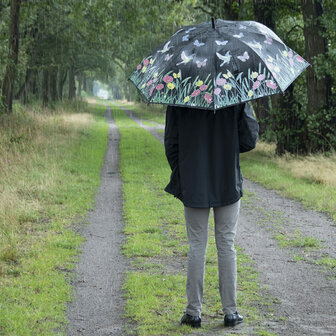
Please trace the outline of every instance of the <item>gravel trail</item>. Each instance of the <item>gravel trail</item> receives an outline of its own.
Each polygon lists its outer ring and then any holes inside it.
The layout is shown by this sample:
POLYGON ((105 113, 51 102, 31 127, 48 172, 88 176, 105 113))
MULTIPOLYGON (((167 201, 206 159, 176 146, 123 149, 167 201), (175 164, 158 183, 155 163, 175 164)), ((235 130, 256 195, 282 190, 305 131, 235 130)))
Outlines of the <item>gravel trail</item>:
POLYGON ((122 200, 122 185, 119 173, 119 131, 112 118, 110 108, 107 108, 106 117, 109 125, 107 149, 103 166, 101 172, 101 183, 96 198, 95 207, 89 215, 89 224, 83 228, 82 234, 86 240, 83 244, 81 257, 76 269, 76 278, 73 282, 75 298, 68 306, 68 318, 70 322, 67 336, 118 336, 122 335, 123 325, 123 300, 121 292, 121 287, 123 280, 123 274, 127 266, 126 260, 119 250, 123 241, 122 200))

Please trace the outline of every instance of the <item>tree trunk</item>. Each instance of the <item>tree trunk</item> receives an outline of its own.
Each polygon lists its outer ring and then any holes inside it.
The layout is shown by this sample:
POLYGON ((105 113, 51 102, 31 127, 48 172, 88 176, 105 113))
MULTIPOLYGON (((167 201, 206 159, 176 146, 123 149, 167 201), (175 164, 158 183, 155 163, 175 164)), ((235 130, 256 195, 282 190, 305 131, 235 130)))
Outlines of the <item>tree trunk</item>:
POLYGON ((49 81, 50 97, 52 102, 54 102, 58 100, 57 83, 57 67, 53 67, 50 69, 49 76, 49 81))
POLYGON ((45 107, 48 103, 49 83, 49 73, 48 69, 43 69, 42 82, 42 98, 43 104, 45 107))
POLYGON ((8 60, 5 74, 2 89, 3 102, 6 107, 7 114, 8 113, 12 112, 13 94, 15 77, 16 75, 16 66, 18 61, 19 43, 19 16, 20 12, 21 0, 11 0, 10 9, 9 37, 9 45, 8 60))
POLYGON ((77 97, 80 101, 82 98, 82 82, 83 78, 82 74, 78 74, 80 75, 77 75, 78 85, 77 97))
POLYGON ((59 68, 58 81, 58 85, 59 99, 62 100, 63 98, 63 89, 67 76, 67 70, 60 66, 59 68))
MULTIPOLYGON (((302 0, 302 11, 304 23, 304 33, 306 54, 305 54, 307 61, 313 64, 315 57, 321 54, 326 54, 327 51, 325 38, 322 37, 323 29, 319 19, 322 17, 323 13, 322 1, 314 0, 302 0)), ((309 114, 312 114, 319 109, 327 107, 330 96, 331 90, 328 86, 328 81, 326 77, 318 79, 316 75, 313 67, 308 67, 306 71, 308 106, 307 110, 309 114)))
MULTIPOLYGON (((253 3, 254 15, 257 21, 265 25, 271 29, 275 31, 275 25, 274 14, 276 7, 275 0, 270 0, 266 2, 262 1, 254 0, 253 3)), ((256 115, 260 126, 259 132, 260 138, 265 134, 267 127, 270 110, 270 97, 266 97, 255 100, 253 104, 256 115)))
POLYGON ((38 71, 35 69, 33 69, 32 71, 31 82, 30 80, 31 85, 29 87, 29 91, 31 91, 31 92, 35 98, 38 98, 38 90, 37 86, 38 78, 38 71))
POLYGON ((76 95, 76 87, 75 80, 74 67, 72 66, 70 66, 69 71, 69 93, 68 98, 71 100, 75 99, 76 95))
POLYGON ((28 103, 27 102, 27 97, 28 89, 32 76, 33 72, 32 69, 28 68, 27 67, 26 72, 25 81, 15 96, 15 99, 20 99, 22 96, 23 94, 24 98, 24 104, 28 103))
POLYGON ((83 73, 83 89, 87 94, 87 82, 85 73, 83 73))

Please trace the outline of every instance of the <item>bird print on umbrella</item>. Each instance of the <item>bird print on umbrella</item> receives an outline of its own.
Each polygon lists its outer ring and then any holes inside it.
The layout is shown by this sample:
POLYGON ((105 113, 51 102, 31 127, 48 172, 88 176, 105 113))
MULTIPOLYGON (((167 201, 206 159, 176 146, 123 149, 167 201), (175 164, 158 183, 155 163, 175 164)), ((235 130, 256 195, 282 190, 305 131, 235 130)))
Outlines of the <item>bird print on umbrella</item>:
POLYGON ((169 45, 171 42, 172 41, 168 41, 164 46, 163 49, 158 51, 158 52, 162 53, 166 53, 168 51, 172 48, 173 48, 173 46, 169 46, 169 45))
POLYGON ((219 54, 221 53, 216 52, 217 57, 221 60, 224 61, 220 64, 220 68, 221 67, 225 64, 229 63, 231 59, 232 56, 230 54, 230 50, 224 55, 219 54))
POLYGON ((184 50, 181 54, 181 56, 182 62, 180 62, 176 64, 177 66, 181 64, 185 64, 192 60, 195 55, 195 54, 188 56, 187 55, 184 50))

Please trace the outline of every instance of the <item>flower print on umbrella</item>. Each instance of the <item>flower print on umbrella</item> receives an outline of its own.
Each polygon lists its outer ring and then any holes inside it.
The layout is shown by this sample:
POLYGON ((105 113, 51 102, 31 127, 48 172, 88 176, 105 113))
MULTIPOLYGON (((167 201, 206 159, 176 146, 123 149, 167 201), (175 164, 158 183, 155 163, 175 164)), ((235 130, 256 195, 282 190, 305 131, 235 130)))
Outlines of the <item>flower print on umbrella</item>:
POLYGON ((139 70, 143 67, 142 66, 140 63, 137 67, 137 70, 139 70))
POLYGON ((296 55, 296 57, 295 57, 297 61, 301 62, 299 63, 304 63, 305 61, 300 55, 296 55))
POLYGON ((176 87, 175 86, 174 84, 170 82, 170 83, 167 84, 167 87, 171 90, 172 90, 176 87))
POLYGON ((253 85, 252 89, 255 90, 260 87, 261 83, 260 81, 255 81, 253 84, 253 85))
POLYGON ((149 63, 149 60, 147 59, 146 58, 143 62, 144 66, 146 66, 147 67, 149 63))
POLYGON ((204 95, 204 99, 208 102, 206 103, 211 103, 212 102, 212 98, 211 94, 207 93, 204 95))
POLYGON ((272 89, 276 89, 277 88, 277 84, 275 82, 271 80, 267 80, 266 82, 266 86, 272 89))
POLYGON ((164 85, 162 84, 158 84, 156 87, 157 90, 159 91, 163 89, 164 87, 164 85))
POLYGON ((226 84, 227 80, 224 78, 218 78, 216 81, 217 86, 223 86, 226 84))
POLYGON ((200 89, 198 89, 194 91, 191 95, 192 97, 196 97, 201 93, 200 89))
POLYGON ((163 79, 164 82, 167 83, 171 83, 173 81, 173 77, 171 76, 164 76, 163 79))
POLYGON ((221 89, 220 88, 216 88, 214 91, 215 96, 216 95, 219 95, 221 93, 221 89))
POLYGON ((153 85, 150 89, 149 94, 149 96, 152 96, 153 92, 155 88, 153 85))
POLYGON ((200 87, 201 92, 202 91, 205 91, 207 89, 207 85, 202 84, 200 87))

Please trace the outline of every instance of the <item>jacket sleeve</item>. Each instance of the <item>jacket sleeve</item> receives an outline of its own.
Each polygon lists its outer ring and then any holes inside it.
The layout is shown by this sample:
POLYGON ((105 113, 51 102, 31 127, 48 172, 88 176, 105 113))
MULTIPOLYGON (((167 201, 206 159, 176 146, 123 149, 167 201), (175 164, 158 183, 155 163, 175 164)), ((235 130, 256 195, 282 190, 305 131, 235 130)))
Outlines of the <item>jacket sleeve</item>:
POLYGON ((164 139, 165 153, 170 166, 172 170, 177 166, 178 162, 178 136, 177 117, 177 113, 174 107, 168 105, 166 113, 166 119, 164 139))
POLYGON ((239 116, 238 123, 239 143, 239 147, 240 153, 246 152, 251 150, 255 148, 258 138, 259 126, 257 121, 255 118, 254 113, 250 104, 249 103, 245 103, 242 108, 239 116))

